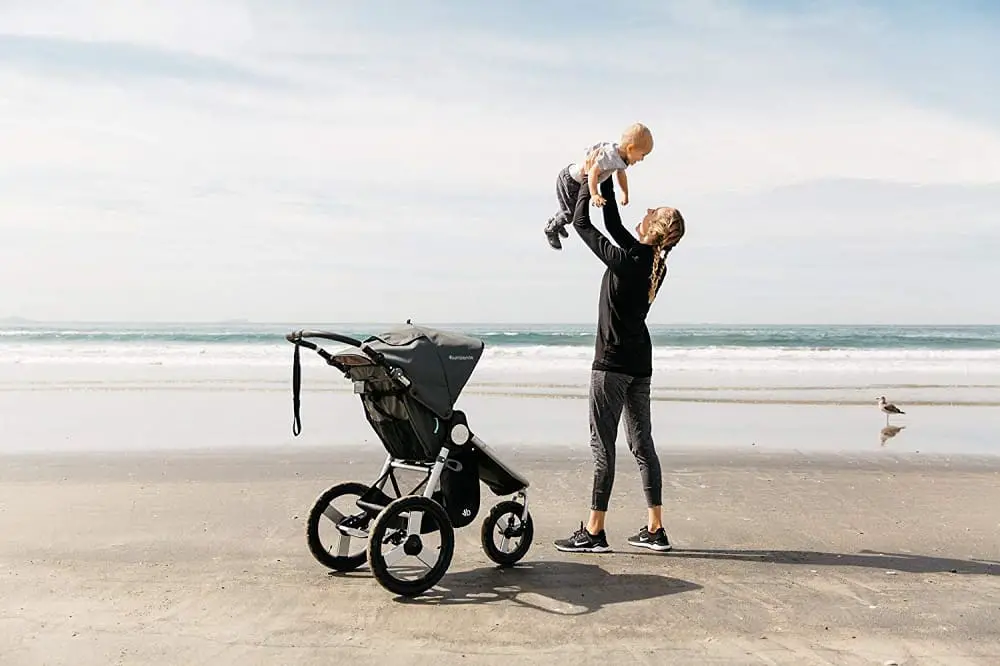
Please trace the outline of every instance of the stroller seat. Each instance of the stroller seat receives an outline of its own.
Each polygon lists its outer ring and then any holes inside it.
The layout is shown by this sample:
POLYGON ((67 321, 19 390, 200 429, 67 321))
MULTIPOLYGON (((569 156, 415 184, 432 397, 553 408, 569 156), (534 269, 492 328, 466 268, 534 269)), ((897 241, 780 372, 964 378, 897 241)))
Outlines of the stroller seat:
POLYGON ((529 487, 529 481, 524 477, 506 464, 496 455, 495 451, 484 442, 476 438, 475 447, 478 451, 479 474, 480 478, 490 489, 495 495, 504 495, 518 492, 529 487))

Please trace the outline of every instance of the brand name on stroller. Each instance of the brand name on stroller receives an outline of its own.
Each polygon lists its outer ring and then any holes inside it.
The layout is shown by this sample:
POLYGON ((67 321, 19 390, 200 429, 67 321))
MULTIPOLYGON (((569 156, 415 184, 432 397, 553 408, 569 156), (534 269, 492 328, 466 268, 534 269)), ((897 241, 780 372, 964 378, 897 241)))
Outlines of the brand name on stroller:
POLYGON ((449 355, 449 360, 457 361, 462 360, 462 361, 469 360, 474 360, 474 357, 471 355, 449 355))

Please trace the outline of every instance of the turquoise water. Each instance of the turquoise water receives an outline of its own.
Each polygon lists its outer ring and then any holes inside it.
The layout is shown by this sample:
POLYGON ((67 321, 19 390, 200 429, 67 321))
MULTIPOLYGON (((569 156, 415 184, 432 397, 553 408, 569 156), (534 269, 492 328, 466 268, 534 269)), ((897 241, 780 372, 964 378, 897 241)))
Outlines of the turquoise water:
MULTIPOLYGON (((650 326, 653 341, 654 387, 662 399, 674 397, 677 390, 692 398, 762 399, 762 391, 770 391, 774 398, 867 402, 886 390, 896 399, 949 403, 1000 404, 1000 326, 650 326)), ((283 336, 296 329, 324 329, 362 339, 393 327, 379 324, 298 323, 294 324, 229 322, 212 324, 65 323, 61 324, 16 323, 0 326, 0 370, 10 386, 74 378, 96 383, 122 377, 145 381, 183 381, 194 377, 276 382, 288 372, 293 347, 283 336)), ((471 382, 519 391, 563 387, 586 388, 594 350, 594 327, 585 325, 444 324, 439 327, 480 337, 487 348, 471 382)), ((317 373, 315 381, 338 381, 336 373, 317 373)), ((330 351, 340 347, 339 343, 322 343, 330 351)))
MULTIPOLYGON (((1000 350, 1000 326, 943 326, 927 327, 867 326, 649 326, 653 343, 657 347, 688 348, 724 348, 818 350, 1000 350)), ((387 330, 392 325, 362 324, 247 324, 68 324, 28 324, 0 326, 0 342, 19 345, 52 343, 131 344, 253 345, 282 343, 284 334, 294 329, 308 328, 329 330, 361 338, 387 330)), ((594 326, 574 325, 548 325, 442 324, 442 328, 468 333, 482 339, 488 347, 506 346, 591 347, 594 341, 594 326)))

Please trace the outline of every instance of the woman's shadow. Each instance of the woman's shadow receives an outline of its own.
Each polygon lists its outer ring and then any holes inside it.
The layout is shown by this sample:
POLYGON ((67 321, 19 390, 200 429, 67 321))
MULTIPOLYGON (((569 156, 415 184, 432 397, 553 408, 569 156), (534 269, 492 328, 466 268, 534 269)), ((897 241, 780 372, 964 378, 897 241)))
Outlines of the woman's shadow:
POLYGON ((484 604, 505 602, 556 615, 585 615, 614 604, 626 603, 701 589, 700 585, 680 579, 651 574, 610 574, 598 565, 561 561, 537 561, 518 565, 511 568, 487 567, 446 574, 437 586, 422 596, 411 599, 400 597, 395 600, 401 603, 420 605, 451 605, 484 604))
POLYGON ((1000 562, 985 560, 967 560, 902 553, 894 553, 866 550, 854 554, 813 551, 781 550, 769 550, 679 549, 675 548, 666 558, 687 558, 817 566, 858 567, 918 574, 945 573, 975 575, 1000 576, 1000 562))

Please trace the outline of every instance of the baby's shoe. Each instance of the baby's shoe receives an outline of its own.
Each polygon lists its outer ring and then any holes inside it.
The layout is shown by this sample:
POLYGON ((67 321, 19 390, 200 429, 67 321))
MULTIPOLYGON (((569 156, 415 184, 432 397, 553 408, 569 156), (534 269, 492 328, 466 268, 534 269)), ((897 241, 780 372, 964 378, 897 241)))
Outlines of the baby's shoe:
POLYGON ((560 238, 560 236, 567 238, 568 234, 563 225, 556 224, 553 220, 550 220, 545 227, 545 234, 550 245, 557 250, 562 249, 560 238))
POLYGON ((546 230, 545 234, 551 247, 558 250, 562 250, 561 242, 559 237, 559 233, 555 231, 550 231, 546 230))

